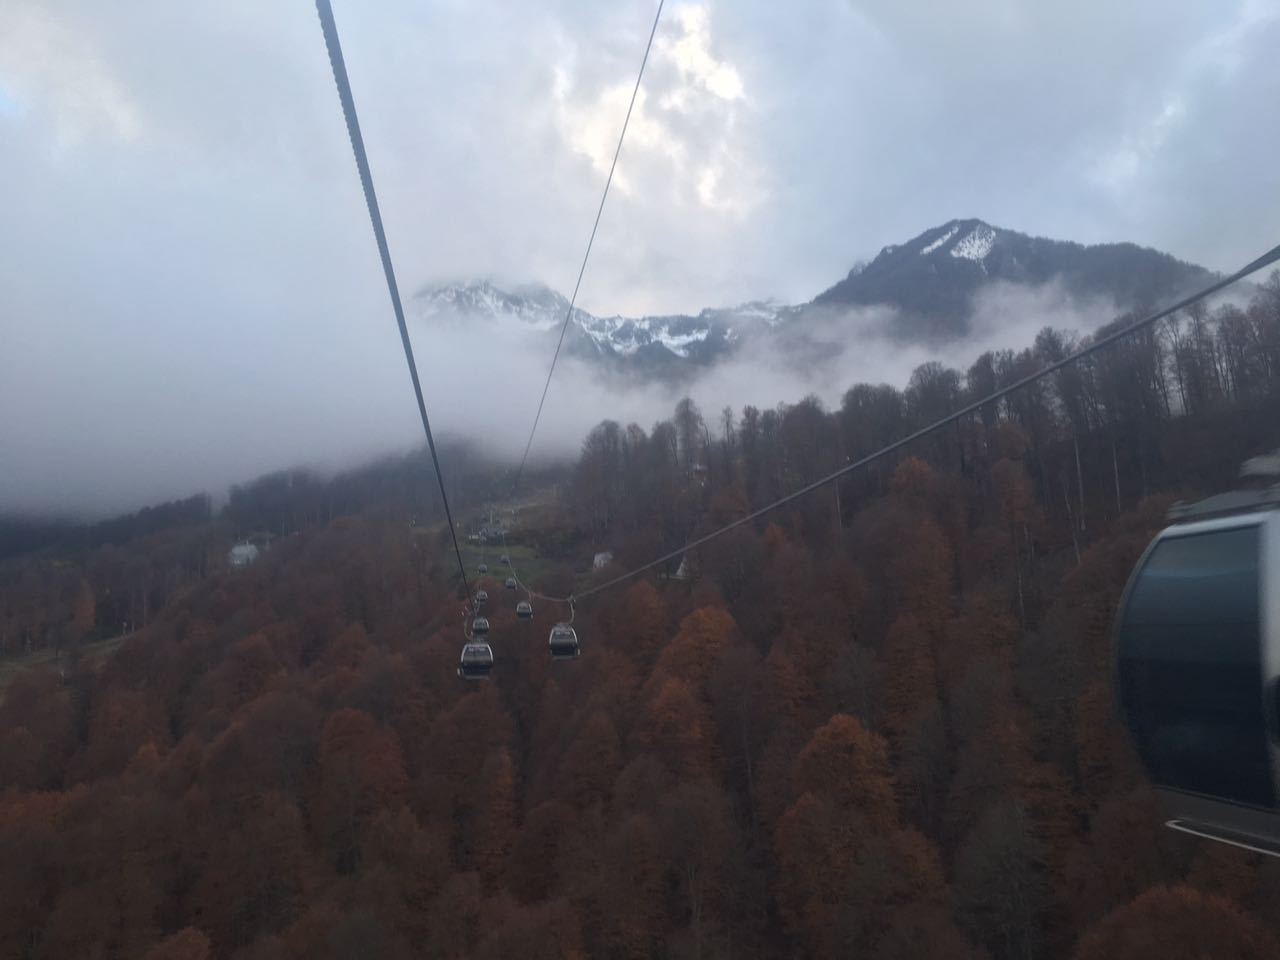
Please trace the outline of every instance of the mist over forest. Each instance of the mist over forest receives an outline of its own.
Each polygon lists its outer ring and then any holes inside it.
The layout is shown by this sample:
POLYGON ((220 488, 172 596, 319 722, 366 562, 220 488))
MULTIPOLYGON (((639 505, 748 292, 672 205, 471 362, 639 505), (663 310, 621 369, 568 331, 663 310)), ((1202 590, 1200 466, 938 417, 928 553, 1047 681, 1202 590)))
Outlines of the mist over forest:
MULTIPOLYGON (((208 369, 164 355, 168 348, 157 343, 155 363, 173 363, 183 371, 174 384, 183 402, 167 403, 104 372, 94 385, 92 404, 78 390, 66 392, 63 407, 44 410, 57 428, 27 432, 15 410, 7 467, 0 479, 0 512, 90 520, 203 491, 222 505, 230 486, 279 469, 306 468, 329 476, 386 454, 404 453, 421 445, 421 431, 389 308, 379 308, 363 322, 312 331, 316 340, 275 366, 271 380, 238 383, 227 369, 208 369)), ((1069 332, 1088 332, 1117 315, 1115 305, 1097 297, 1080 303, 1053 283, 1032 288, 1002 284, 984 288, 974 303, 972 333, 947 345, 906 344, 884 333, 894 325, 892 307, 819 310, 804 317, 803 341, 782 352, 767 337, 748 341, 740 351, 677 385, 610 376, 578 356, 560 358, 531 455, 540 463, 568 462, 600 416, 648 427, 669 414, 674 389, 710 410, 793 403, 810 394, 833 405, 854 382, 883 382, 902 389, 918 365, 939 359, 963 367, 987 349, 1026 347, 1046 325, 1069 332)), ((433 428, 442 439, 475 447, 496 460, 518 460, 526 442, 554 346, 546 336, 518 325, 434 324, 411 329, 433 428)))

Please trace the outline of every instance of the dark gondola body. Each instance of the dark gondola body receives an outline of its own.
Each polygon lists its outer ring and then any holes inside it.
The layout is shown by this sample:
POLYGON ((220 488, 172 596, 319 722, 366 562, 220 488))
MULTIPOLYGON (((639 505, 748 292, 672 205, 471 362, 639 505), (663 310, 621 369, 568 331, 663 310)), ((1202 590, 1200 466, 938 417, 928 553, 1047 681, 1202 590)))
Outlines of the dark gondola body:
POLYGON ((1171 828, 1280 857, 1280 730, 1277 713, 1280 673, 1280 508, 1260 493, 1227 494, 1171 513, 1176 522, 1158 535, 1143 554, 1125 590, 1116 618, 1115 685, 1121 712, 1139 756, 1168 811, 1171 828))
POLYGON ((491 671, 494 659, 492 649, 488 643, 478 642, 467 642, 463 648, 457 672, 459 677, 471 680, 483 679, 488 677, 491 671))
POLYGON ((580 655, 580 646, 576 632, 572 626, 566 623, 559 623, 552 628, 549 638, 549 647, 552 659, 557 660, 573 659, 580 655))

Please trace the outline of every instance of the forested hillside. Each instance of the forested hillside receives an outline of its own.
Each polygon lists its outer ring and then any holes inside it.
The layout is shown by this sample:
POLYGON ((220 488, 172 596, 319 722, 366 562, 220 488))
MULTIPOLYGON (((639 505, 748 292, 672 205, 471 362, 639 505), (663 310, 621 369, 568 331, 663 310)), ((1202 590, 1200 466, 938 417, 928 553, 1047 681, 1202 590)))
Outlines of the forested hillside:
MULTIPOLYGON (((677 957, 1068 958, 1258 958, 1280 956, 1280 863, 1169 833, 1113 713, 1109 675, 1111 616, 1129 570, 1173 501, 1230 486, 1241 459, 1280 445, 1280 275, 1273 275, 1247 309, 1195 310, 993 406, 907 452, 718 539, 677 565, 593 596, 575 611, 583 657, 552 664, 545 631, 565 611, 538 600, 532 625, 515 619, 513 595, 489 579, 496 668, 486 684, 456 678, 463 614, 444 534, 403 486, 343 501, 315 492, 294 511, 289 483, 270 487, 279 512, 244 515, 245 527, 288 517, 258 563, 235 572, 219 559, 231 516, 131 544, 142 567, 106 566, 118 545, 28 557, 0 595, 3 624, 45 624, 41 642, 66 644, 57 665, 18 673, 0 704, 0 956, 36 958, 677 957), (80 639, 107 634, 142 578, 151 587, 136 629, 104 663, 76 655, 80 639)), ((1027 351, 986 355, 964 372, 928 363, 904 389, 856 384, 833 411, 816 402, 704 415, 688 400, 650 430, 605 421, 592 432, 552 508, 529 512, 510 534, 514 554, 538 558, 533 585, 546 593, 579 591, 731 520, 1067 353, 1070 339, 1047 329, 1027 351), (609 550, 613 565, 592 573, 593 554, 609 550)))

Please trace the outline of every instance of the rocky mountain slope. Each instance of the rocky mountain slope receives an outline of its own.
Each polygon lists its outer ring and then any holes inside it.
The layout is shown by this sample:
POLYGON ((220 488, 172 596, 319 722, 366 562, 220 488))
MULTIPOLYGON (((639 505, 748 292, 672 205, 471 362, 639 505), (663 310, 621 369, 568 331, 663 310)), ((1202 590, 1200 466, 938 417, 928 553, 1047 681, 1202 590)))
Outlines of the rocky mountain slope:
MULTIPOLYGON (((1070 299, 1114 303, 1118 310, 1138 310, 1170 299, 1210 280, 1210 271, 1155 250, 1126 243, 1091 245, 1034 237, 975 219, 951 220, 903 243, 885 246, 872 261, 856 265, 844 278, 803 305, 785 305, 771 301, 705 309, 694 315, 598 316, 575 308, 565 343, 571 353, 600 363, 614 371, 640 377, 680 377, 717 362, 753 338, 768 337, 785 349, 790 341, 803 342, 812 323, 847 325, 849 337, 871 333, 904 342, 943 344, 963 338, 972 327, 976 296, 994 282, 1032 288, 1056 282, 1070 299), (887 308, 868 314, 867 307, 887 308)), ((556 338, 569 306, 562 294, 541 285, 504 287, 486 279, 424 288, 413 297, 412 313, 424 323, 478 323, 517 324, 524 329, 556 338)), ((1099 315, 1099 325, 1113 318, 1099 315)))

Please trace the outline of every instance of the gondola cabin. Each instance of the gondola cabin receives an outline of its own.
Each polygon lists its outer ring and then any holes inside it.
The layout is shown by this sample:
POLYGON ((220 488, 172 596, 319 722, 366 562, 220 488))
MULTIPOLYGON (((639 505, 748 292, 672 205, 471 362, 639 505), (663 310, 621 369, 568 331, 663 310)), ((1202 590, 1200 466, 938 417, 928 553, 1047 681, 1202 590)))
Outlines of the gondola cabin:
POLYGON ((515 590, 517 586, 517 582, 514 577, 508 577, 505 581, 505 588, 509 590, 515 590))
POLYGON ((486 590, 482 589, 476 592, 475 599, 475 604, 478 606, 485 604, 489 598, 486 590))
POLYGON ((578 657, 580 653, 580 648, 578 638, 573 627, 566 623, 559 623, 552 628, 549 638, 549 647, 552 658, 556 660, 571 659, 578 657))
POLYGON ((471 631, 474 636, 486 636, 490 631, 490 624, 486 617, 480 616, 476 616, 472 623, 471 631))
POLYGON ((525 599, 517 603, 516 612, 518 618, 528 620, 533 618, 533 609, 531 603, 525 599))
POLYGON ((463 647, 458 670, 458 676, 467 679, 482 679, 488 677, 491 671, 494 660, 492 650, 488 643, 480 642, 468 642, 463 647))
POLYGON ((1191 506, 1177 505, 1170 512, 1171 524, 1152 541, 1139 561, 1124 592, 1117 615, 1115 681, 1120 708, 1140 758, 1167 809, 1170 828, 1280 857, 1280 528, 1280 488, 1225 494, 1191 506))
POLYGON ((481 562, 478 566, 478 572, 483 575, 488 573, 488 568, 487 563, 481 562))

